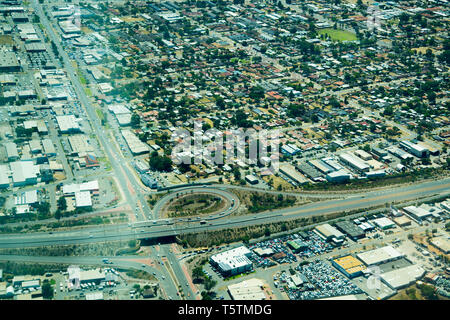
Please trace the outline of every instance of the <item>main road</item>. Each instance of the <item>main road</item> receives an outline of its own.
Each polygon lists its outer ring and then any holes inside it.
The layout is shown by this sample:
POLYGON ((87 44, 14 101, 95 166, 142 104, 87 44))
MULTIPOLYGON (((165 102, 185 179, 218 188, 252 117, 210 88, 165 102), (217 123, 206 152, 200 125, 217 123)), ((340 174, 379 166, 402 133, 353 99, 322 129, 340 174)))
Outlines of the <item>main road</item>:
POLYGON ((85 110, 92 128, 94 131, 109 160, 120 185, 119 187, 123 190, 127 203, 131 206, 132 210, 140 213, 144 212, 140 219, 145 218, 145 212, 149 213, 150 210, 144 196, 140 191, 140 187, 138 183, 130 173, 126 165, 124 165, 125 161, 118 160, 119 154, 112 149, 112 144, 108 139, 106 134, 102 127, 99 119, 95 112, 95 108, 93 107, 82 86, 75 70, 67 54, 61 44, 60 38, 56 34, 51 24, 37 0, 33 0, 33 5, 34 9, 52 42, 55 43, 58 52, 62 59, 63 65, 78 97, 85 110))

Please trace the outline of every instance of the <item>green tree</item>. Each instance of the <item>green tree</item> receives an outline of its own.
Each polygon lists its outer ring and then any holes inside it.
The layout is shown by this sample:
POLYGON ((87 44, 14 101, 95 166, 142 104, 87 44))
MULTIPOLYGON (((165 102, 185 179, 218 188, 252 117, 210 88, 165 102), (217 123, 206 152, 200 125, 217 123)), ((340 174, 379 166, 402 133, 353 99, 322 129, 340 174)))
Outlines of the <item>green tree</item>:
POLYGON ((43 282, 42 287, 42 295, 44 299, 52 299, 54 294, 54 291, 52 286, 48 280, 49 279, 45 279, 43 282))

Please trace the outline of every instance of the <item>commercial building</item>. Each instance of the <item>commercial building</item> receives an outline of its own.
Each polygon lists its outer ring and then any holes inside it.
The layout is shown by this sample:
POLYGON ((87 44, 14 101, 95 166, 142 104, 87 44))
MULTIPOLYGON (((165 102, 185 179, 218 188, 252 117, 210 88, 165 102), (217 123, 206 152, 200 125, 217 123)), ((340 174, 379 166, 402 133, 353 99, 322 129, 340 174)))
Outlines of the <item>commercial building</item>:
POLYGON ((253 185, 256 184, 258 184, 259 181, 258 180, 255 176, 251 175, 246 175, 245 178, 245 180, 249 183, 253 185))
POLYGON ((75 116, 73 115, 65 115, 61 116, 57 116, 56 119, 61 133, 73 133, 80 132, 81 130, 77 120, 75 116))
POLYGON ((339 155, 340 160, 345 164, 360 172, 366 172, 370 170, 370 166, 367 164, 361 159, 355 156, 348 153, 343 153, 339 155))
POLYGON ((225 276, 230 276, 253 270, 252 262, 247 258, 251 255, 251 251, 245 246, 241 246, 234 249, 222 252, 214 255, 210 257, 209 261, 212 266, 216 268, 225 276))
POLYGON ((79 274, 79 280, 80 284, 85 283, 92 282, 96 284, 99 284, 100 282, 105 280, 105 273, 103 270, 99 269, 94 269, 90 270, 81 270, 79 274))
POLYGON ((285 175, 290 179, 299 184, 301 184, 308 183, 308 179, 303 175, 295 169, 295 167, 289 164, 281 164, 279 168, 280 172, 285 175))
POLYGON ((406 267, 386 272, 380 275, 381 280, 392 289, 397 290, 407 287, 415 282, 422 277, 425 273, 424 269, 418 265, 411 265, 406 267))
POLYGON ((88 191, 92 193, 100 191, 99 190, 99 185, 97 180, 93 180, 95 181, 92 181, 80 184, 72 184, 64 185, 63 188, 63 194, 66 196, 75 195, 75 193, 79 192, 88 191))
POLYGON ((386 172, 383 170, 378 170, 376 171, 370 171, 366 173, 367 178, 372 179, 378 178, 386 176, 386 172))
POLYGON ((33 190, 31 191, 27 191, 20 194, 15 197, 15 205, 33 205, 37 203, 38 203, 38 194, 37 190, 33 190))
POLYGON ((354 257, 350 255, 349 255, 341 257, 332 260, 332 265, 335 267, 345 275, 349 278, 353 278, 358 276, 363 275, 363 271, 367 268, 366 267, 361 261, 354 257))
POLYGON ((140 140, 134 133, 129 130, 121 130, 122 135, 131 151, 134 155, 139 154, 147 153, 150 151, 150 147, 145 143, 140 140))
POLYGON ((91 195, 90 191, 82 191, 78 192, 75 192, 75 207, 80 208, 92 207, 92 202, 91 195))
POLYGON ((357 258, 364 262, 367 266, 376 265, 396 260, 402 258, 404 255, 395 249, 391 246, 386 246, 371 250, 357 254, 357 258))
POLYGON ((320 236, 327 241, 332 241, 337 244, 342 243, 345 237, 344 234, 329 224, 321 224, 323 225, 315 226, 314 231, 320 236))
POLYGON ((342 170, 332 172, 326 175, 327 182, 328 181, 334 183, 342 183, 347 182, 350 180, 351 176, 346 170, 340 169, 342 170))
POLYGON ((382 217, 374 220, 373 221, 380 229, 385 230, 390 228, 395 227, 395 223, 390 219, 386 217, 382 217))
POLYGON ((356 225, 352 222, 348 221, 340 221, 335 224, 336 228, 349 236, 352 240, 356 241, 357 240, 365 237, 365 233, 363 229, 356 225))
POLYGON ((228 286, 228 290, 230 297, 234 300, 265 300, 266 296, 263 289, 264 284, 261 280, 257 279, 250 279, 228 286))

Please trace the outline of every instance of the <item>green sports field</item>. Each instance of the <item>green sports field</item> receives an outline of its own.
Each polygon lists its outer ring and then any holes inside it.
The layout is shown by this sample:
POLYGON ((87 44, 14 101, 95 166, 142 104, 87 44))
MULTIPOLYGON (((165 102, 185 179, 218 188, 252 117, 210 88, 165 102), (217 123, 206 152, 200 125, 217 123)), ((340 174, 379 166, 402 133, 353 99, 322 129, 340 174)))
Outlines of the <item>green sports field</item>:
POLYGON ((318 31, 319 34, 328 34, 332 41, 352 41, 357 40, 357 38, 355 34, 351 32, 338 29, 329 28, 325 28, 318 31))

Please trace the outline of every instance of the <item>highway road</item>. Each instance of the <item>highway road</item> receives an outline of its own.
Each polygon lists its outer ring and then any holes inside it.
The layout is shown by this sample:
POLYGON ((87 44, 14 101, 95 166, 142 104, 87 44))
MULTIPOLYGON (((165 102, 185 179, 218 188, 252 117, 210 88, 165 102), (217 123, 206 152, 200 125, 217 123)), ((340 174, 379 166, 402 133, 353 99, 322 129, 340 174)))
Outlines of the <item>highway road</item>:
POLYGON ((232 216, 221 219, 209 220, 207 224, 200 224, 196 222, 168 224, 162 219, 156 225, 140 228, 134 228, 127 224, 87 228, 50 234, 46 233, 35 233, 0 235, 0 248, 14 248, 70 244, 76 244, 135 239, 158 238, 196 232, 213 231, 233 227, 242 227, 266 223, 283 221, 298 218, 366 208, 388 204, 399 201, 413 200, 421 197, 432 196, 437 194, 450 195, 450 177, 442 180, 421 183, 414 185, 400 187, 390 190, 372 192, 365 195, 357 196, 345 199, 336 199, 311 203, 304 205, 250 215, 232 216))

